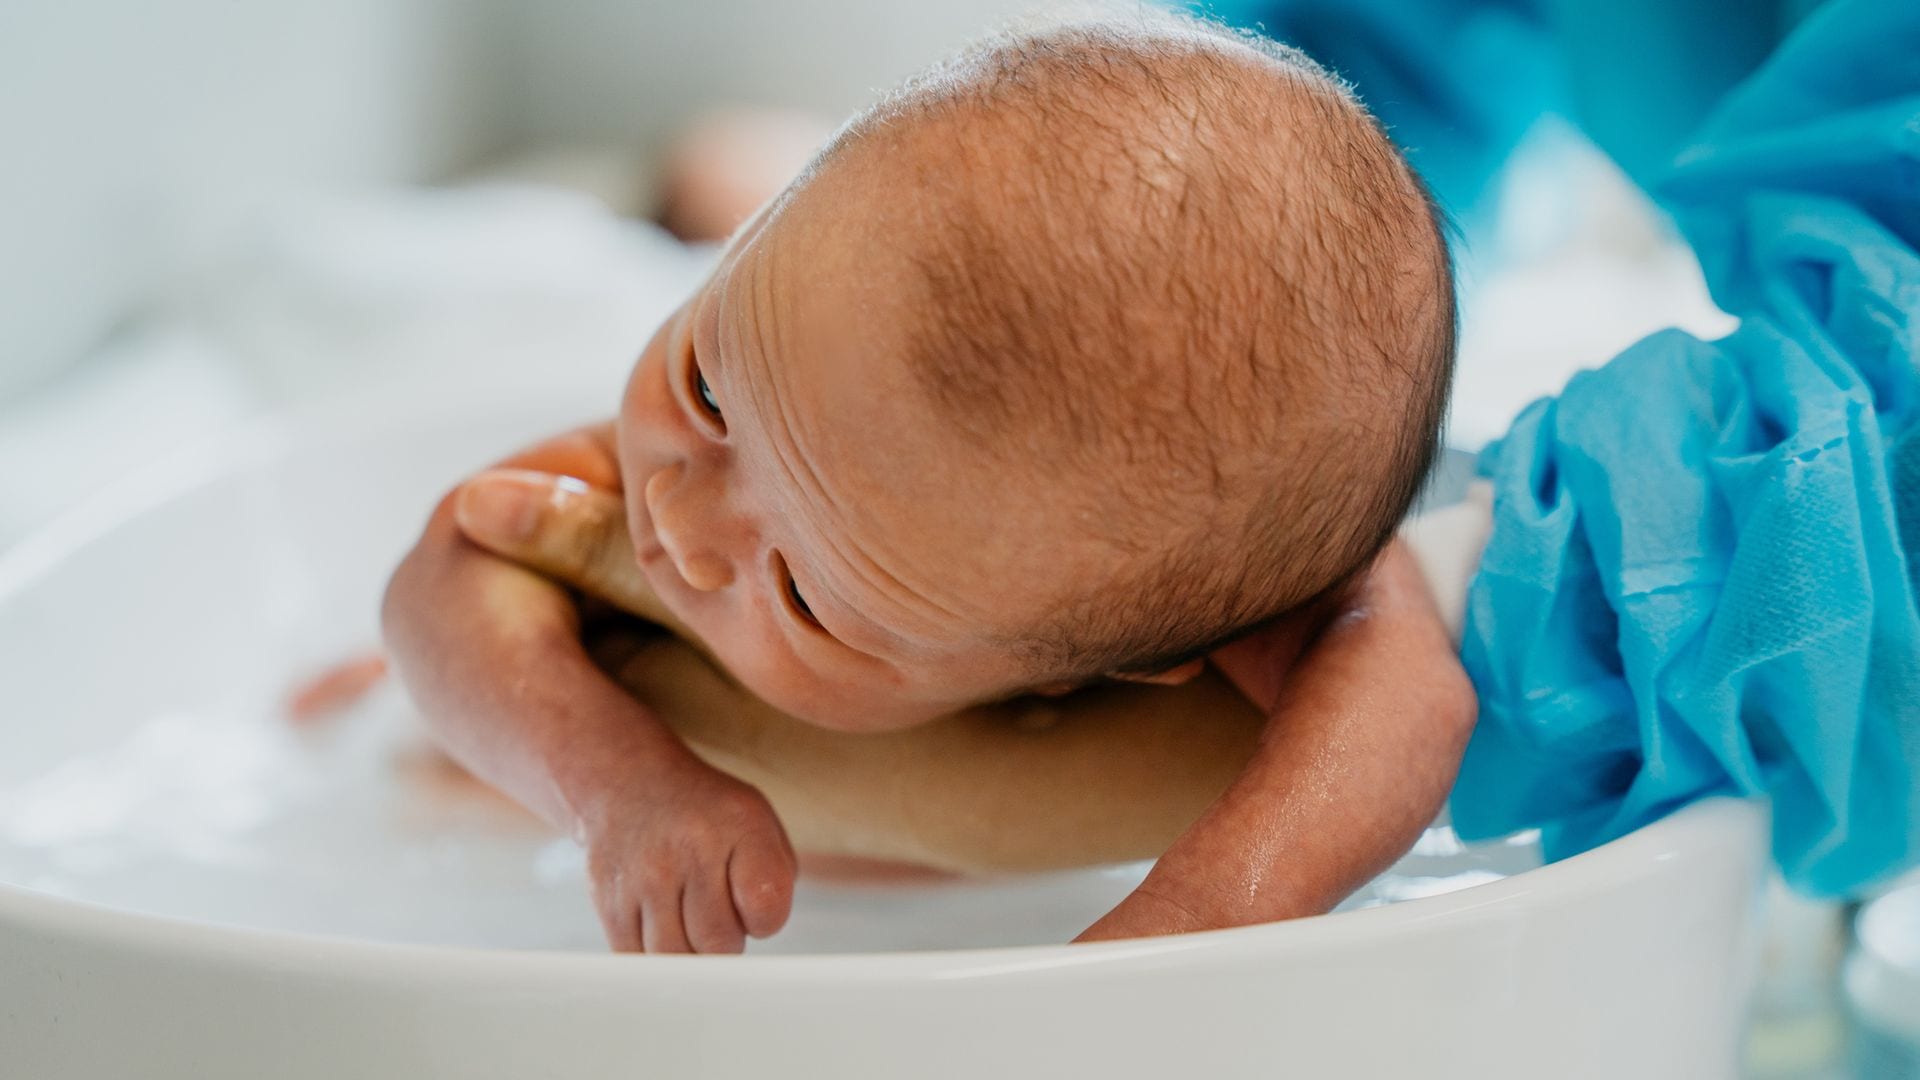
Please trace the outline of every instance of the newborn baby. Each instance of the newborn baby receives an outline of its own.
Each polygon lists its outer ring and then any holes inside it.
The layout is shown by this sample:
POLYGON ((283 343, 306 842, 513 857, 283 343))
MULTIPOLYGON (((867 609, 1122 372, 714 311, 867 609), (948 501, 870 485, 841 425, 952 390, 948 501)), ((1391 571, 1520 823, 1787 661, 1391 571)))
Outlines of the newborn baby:
MULTIPOLYGON (((1339 83, 1298 53, 1171 16, 1117 24, 1081 24, 995 38, 914 81, 844 127, 798 178, 733 237, 711 278, 653 337, 635 367, 615 420, 560 437, 505 462, 622 494, 633 556, 671 625, 760 700, 792 717, 839 732, 898 732, 985 702, 1122 680, 1178 684, 1235 650, 1251 671, 1233 679, 1274 722, 1248 769, 1173 862, 1198 881, 1222 865, 1252 907, 1215 919, 1161 886, 1154 902, 1207 924, 1327 906, 1327 889, 1283 912, 1246 881, 1247 852, 1276 852, 1289 819, 1313 837, 1282 852, 1309 879, 1355 886, 1405 848, 1444 797, 1473 709, 1450 665, 1390 737, 1354 723, 1376 695, 1343 656, 1320 664, 1322 693, 1277 678, 1308 638, 1330 639, 1374 610, 1408 615, 1425 657, 1450 656, 1430 606, 1399 604, 1405 573, 1378 562, 1434 460, 1455 336, 1448 256, 1430 200, 1379 128, 1339 83), (1315 803, 1338 808, 1340 830, 1323 827, 1315 803)), ((401 676, 454 757, 587 844, 598 909, 616 947, 729 952, 784 922, 795 863, 777 817, 753 788, 705 764, 589 657, 572 593, 467 541, 459 528, 536 511, 491 487, 446 500, 389 587, 384 626, 401 676)), ((1104 937, 1162 924, 1120 919, 1104 937)))

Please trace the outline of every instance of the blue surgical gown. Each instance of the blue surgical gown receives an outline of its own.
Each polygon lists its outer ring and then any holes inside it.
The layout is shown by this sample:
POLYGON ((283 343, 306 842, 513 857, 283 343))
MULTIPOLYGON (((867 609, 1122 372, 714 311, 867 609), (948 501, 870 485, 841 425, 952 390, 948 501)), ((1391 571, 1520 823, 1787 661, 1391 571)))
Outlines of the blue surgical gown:
POLYGON ((1576 121, 1668 210, 1697 253, 1717 304, 1741 319, 1737 331, 1711 342, 1675 330, 1655 334, 1526 411, 1482 459, 1495 491, 1494 531, 1470 591, 1462 656, 1481 696, 1481 716, 1453 797, 1454 824, 1469 837, 1540 827, 1550 858, 1589 849, 1707 794, 1766 796, 1773 803, 1773 855, 1790 882, 1815 895, 1853 894, 1920 861, 1920 298, 1920 4, 1910 0, 1834 0, 1827 4, 1501 0, 1491 3, 1301 2, 1233 13, 1299 43, 1356 82, 1444 199, 1471 204, 1510 143, 1543 111, 1576 121))

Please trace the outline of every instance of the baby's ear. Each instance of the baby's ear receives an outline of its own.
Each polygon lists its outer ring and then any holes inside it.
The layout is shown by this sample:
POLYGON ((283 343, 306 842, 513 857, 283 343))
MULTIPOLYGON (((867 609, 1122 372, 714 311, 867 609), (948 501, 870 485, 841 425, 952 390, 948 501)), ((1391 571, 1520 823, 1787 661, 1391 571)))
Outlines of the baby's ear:
POLYGON ((1204 670, 1206 662, 1205 657, 1198 657, 1174 667, 1155 672, 1114 672, 1110 677, 1118 681, 1174 686, 1180 685, 1192 680, 1204 670))

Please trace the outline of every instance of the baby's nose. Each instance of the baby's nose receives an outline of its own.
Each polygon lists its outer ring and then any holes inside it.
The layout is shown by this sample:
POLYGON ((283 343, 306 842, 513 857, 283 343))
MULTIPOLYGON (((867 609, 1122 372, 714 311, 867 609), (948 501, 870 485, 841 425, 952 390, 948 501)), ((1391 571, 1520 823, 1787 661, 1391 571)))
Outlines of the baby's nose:
POLYGON ((644 486, 644 499, 659 542, 688 586, 700 591, 715 591, 732 583, 734 576, 732 562, 710 544, 716 532, 694 513, 692 493, 678 490, 681 465, 654 472, 644 486))

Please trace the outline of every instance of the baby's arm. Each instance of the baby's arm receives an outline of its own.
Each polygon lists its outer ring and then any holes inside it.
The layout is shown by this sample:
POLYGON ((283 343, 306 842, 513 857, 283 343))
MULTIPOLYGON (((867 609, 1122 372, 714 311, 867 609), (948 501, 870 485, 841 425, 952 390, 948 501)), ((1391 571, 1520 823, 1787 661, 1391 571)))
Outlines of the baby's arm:
MULTIPOLYGON (((691 745, 768 792, 798 842, 812 850, 909 860, 959 870, 1031 869, 1168 853, 1148 885, 1090 933, 1103 938, 1199 929, 1324 911, 1406 850, 1441 806, 1474 716, 1474 699, 1420 571, 1398 543, 1328 619, 1292 620, 1213 656, 1239 692, 1207 677, 1176 687, 1105 687, 1043 702, 979 709, 894 735, 846 736, 785 719, 692 659, 678 642, 659 642, 609 659, 623 681, 645 693, 691 745), (1052 722, 1035 731, 1016 715, 1022 707, 1045 712, 1052 722)), ((592 528, 594 493, 556 510, 544 498, 551 480, 528 477, 498 492, 518 496, 537 521, 519 537, 473 529, 487 546, 625 608, 648 606, 623 531, 592 528)), ((499 479, 486 476, 474 488, 497 487, 499 479)))
POLYGON ((1423 576, 1403 543, 1393 544, 1351 598, 1301 651, 1296 629, 1283 626, 1220 650, 1210 659, 1268 718, 1259 748, 1241 776, 1169 849, 1135 893, 1081 936, 1081 940, 1105 940, 1250 924, 1323 912, 1397 860, 1434 818, 1449 792, 1476 715, 1475 697, 1423 576))
MULTIPOLYGON (((578 607, 563 586, 470 544, 457 527, 458 493, 439 503, 420 540, 395 572, 383 606, 383 628, 396 668, 439 741, 455 760, 587 846, 596 906, 614 948, 655 952, 738 952, 745 935, 766 936, 783 925, 790 907, 795 860, 785 834, 765 799, 753 788, 700 762, 647 707, 596 667, 581 644, 578 607)), ((610 424, 558 437, 510 458, 501 466, 567 475, 595 488, 619 490, 610 424)))

